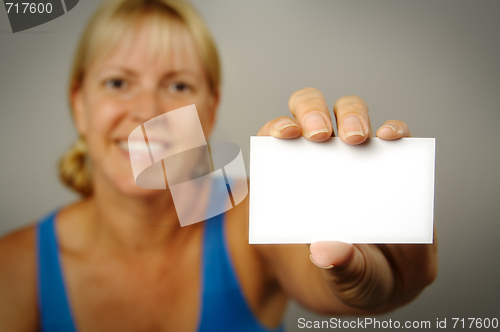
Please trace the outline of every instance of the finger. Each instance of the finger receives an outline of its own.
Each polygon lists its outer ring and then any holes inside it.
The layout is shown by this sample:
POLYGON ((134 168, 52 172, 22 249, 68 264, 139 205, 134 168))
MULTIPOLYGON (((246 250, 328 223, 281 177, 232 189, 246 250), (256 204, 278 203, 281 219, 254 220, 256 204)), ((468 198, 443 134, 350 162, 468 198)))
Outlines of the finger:
POLYGON ((401 121, 393 120, 386 121, 377 131, 375 135, 379 138, 387 140, 393 140, 398 139, 404 137, 412 137, 412 136, 406 123, 401 121))
POLYGON ((363 143, 368 137, 373 136, 368 112, 368 107, 366 103, 362 98, 355 96, 348 96, 338 99, 334 106, 334 112, 337 122, 338 134, 342 141, 353 145, 363 143))
POLYGON ((272 136, 278 138, 290 139, 299 137, 301 134, 301 129, 297 122, 289 117, 284 116, 279 118, 272 120, 265 124, 258 132, 257 136, 272 136))
POLYGON ((289 109, 298 122, 302 129, 302 135, 309 140, 317 142, 324 141, 333 135, 333 128, 329 111, 323 94, 319 90, 312 88, 306 88, 293 93, 289 100, 289 109))

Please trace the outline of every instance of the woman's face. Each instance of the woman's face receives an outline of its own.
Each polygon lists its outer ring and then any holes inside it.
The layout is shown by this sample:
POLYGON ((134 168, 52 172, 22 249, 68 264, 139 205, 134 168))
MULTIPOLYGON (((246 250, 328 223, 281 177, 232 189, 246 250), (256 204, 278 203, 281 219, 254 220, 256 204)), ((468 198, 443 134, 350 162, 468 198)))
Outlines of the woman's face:
MULTIPOLYGON (((175 23, 171 38, 179 42, 173 43, 166 57, 155 54, 151 56, 149 47, 151 31, 147 24, 138 25, 136 34, 131 43, 124 43, 108 56, 93 62, 85 73, 82 87, 73 93, 72 100, 77 128, 87 143, 92 164, 94 183, 102 181, 121 192, 130 195, 144 196, 157 194, 158 191, 139 188, 134 182, 129 155, 128 138, 132 130, 154 117, 187 105, 195 104, 205 136, 209 135, 213 127, 218 98, 218 94, 211 91, 200 57, 187 29, 180 23, 175 23)), ((167 131, 159 127, 152 138, 148 136, 152 149, 168 149, 167 141, 172 140, 172 135, 180 137, 189 133, 190 128, 170 124, 167 131)))

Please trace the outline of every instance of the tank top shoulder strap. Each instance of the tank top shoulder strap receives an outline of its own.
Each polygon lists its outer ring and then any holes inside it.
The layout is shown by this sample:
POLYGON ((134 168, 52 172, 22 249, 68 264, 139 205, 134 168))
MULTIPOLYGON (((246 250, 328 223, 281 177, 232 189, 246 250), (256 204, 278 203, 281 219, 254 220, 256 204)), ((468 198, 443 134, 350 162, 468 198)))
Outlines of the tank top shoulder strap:
POLYGON ((59 249, 55 226, 57 211, 52 213, 42 220, 36 227, 37 252, 38 302, 41 320, 41 330, 45 332, 76 332, 74 322, 69 305, 60 262, 59 249))
POLYGON ((245 299, 238 281, 230 256, 229 247, 224 233, 224 213, 208 220, 204 221, 204 229, 202 263, 202 312, 199 324, 199 331, 227 331, 256 332, 283 331, 283 326, 273 330, 264 327, 257 319, 254 315, 245 299))

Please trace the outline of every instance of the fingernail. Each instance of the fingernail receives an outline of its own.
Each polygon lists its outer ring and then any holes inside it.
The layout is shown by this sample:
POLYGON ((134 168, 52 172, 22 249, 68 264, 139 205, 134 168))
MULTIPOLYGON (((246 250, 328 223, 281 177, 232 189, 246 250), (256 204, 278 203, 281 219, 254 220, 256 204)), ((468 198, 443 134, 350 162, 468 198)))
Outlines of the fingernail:
POLYGON ((285 129, 289 127, 294 127, 298 128, 298 126, 292 121, 288 119, 285 119, 280 121, 275 124, 274 129, 275 131, 280 132, 285 129))
POLYGON ((308 114, 304 120, 304 124, 306 132, 305 131, 305 136, 308 138, 321 133, 328 133, 327 125, 324 118, 321 114, 314 112, 308 114))
POLYGON ((364 137, 363 128, 361 122, 357 116, 353 115, 348 115, 344 120, 342 128, 344 133, 344 137, 345 139, 352 136, 360 136, 364 137))
POLYGON ((334 265, 327 266, 325 267, 317 265, 312 259, 312 254, 310 254, 310 259, 313 264, 319 268, 324 269, 330 269, 334 267, 334 265))
POLYGON ((379 129, 388 128, 389 128, 393 130, 393 132, 397 132, 398 128, 399 127, 395 124, 386 124, 380 127, 382 128, 379 129))

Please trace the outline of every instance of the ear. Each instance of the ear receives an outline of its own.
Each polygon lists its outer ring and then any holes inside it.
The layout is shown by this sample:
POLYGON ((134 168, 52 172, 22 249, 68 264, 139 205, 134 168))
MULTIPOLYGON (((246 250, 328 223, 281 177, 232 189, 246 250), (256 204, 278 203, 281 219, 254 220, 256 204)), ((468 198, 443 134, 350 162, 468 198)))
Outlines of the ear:
POLYGON ((218 108, 220 100, 220 88, 216 87, 214 92, 212 93, 212 97, 210 101, 209 110, 209 126, 207 136, 208 137, 210 136, 215 126, 217 115, 218 108))
POLYGON ((75 124, 77 130, 80 136, 85 137, 87 132, 87 118, 85 112, 84 101, 82 87, 80 86, 73 89, 72 90, 70 98, 72 111, 75 124))

